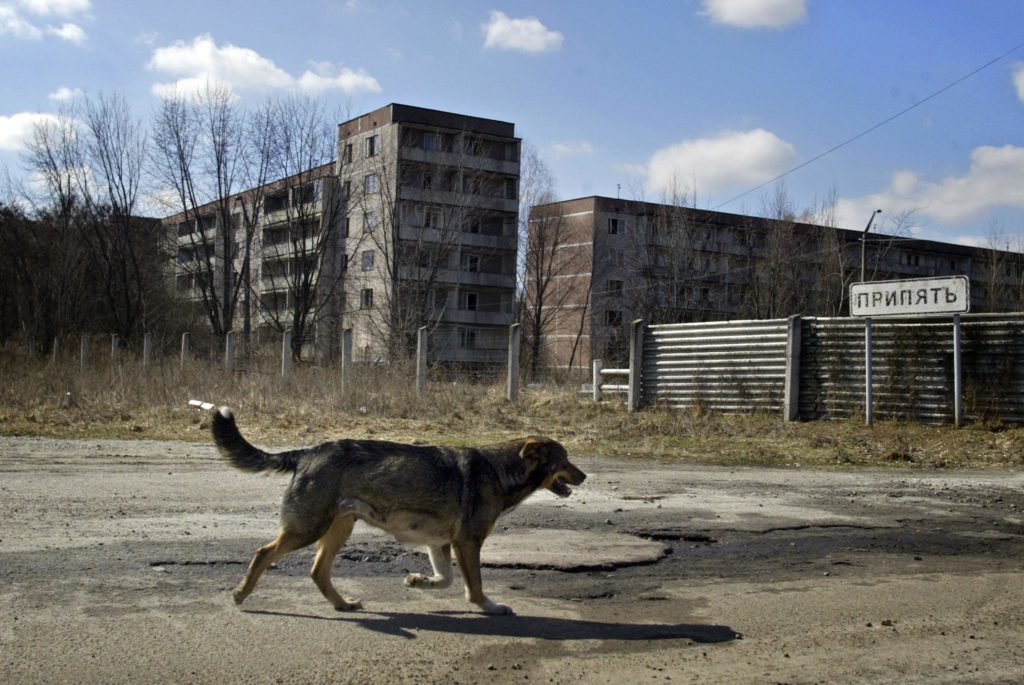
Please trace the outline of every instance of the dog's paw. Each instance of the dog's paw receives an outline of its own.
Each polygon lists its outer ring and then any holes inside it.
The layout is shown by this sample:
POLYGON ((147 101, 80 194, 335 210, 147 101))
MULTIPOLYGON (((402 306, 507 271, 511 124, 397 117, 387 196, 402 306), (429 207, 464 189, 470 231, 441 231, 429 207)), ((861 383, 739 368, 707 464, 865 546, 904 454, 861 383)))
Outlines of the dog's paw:
POLYGON ((350 611, 361 610, 363 606, 361 601, 349 598, 342 599, 341 604, 335 604, 335 609, 338 611, 350 611))
POLYGON ((490 615, 514 615, 514 611, 510 606, 500 603, 493 602, 489 600, 482 607, 485 614, 490 615))
POLYGON ((435 588, 444 588, 450 586, 451 582, 451 577, 433 576, 417 573, 409 573, 403 582, 406 587, 435 588))
POLYGON ((404 585, 407 587, 420 587, 429 584, 430 577, 420 573, 409 573, 404 580, 404 585))

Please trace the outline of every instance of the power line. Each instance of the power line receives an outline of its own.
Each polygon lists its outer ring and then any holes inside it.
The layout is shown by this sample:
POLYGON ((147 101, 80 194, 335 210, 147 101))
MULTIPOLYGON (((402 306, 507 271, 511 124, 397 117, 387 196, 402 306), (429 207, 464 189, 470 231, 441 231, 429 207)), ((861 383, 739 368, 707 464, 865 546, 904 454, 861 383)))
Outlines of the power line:
POLYGON ((855 135, 828 149, 814 157, 784 172, 765 182, 727 200, 712 208, 716 210, 767 186, 815 162, 863 137, 894 120, 924 104, 1010 55, 1024 46, 1022 42, 961 77, 951 82, 917 102, 901 110, 855 135))

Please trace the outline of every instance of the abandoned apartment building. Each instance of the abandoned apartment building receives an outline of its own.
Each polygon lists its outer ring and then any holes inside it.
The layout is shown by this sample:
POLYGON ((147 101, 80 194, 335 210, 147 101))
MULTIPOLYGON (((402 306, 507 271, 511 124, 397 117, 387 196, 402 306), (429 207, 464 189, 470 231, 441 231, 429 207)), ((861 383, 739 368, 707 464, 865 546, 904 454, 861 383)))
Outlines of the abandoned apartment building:
MULTIPOLYGON (((303 356, 329 359, 338 354, 342 329, 352 329, 354 359, 373 363, 409 353, 421 325, 430 329, 428 358, 435 363, 490 365, 504 363, 508 328, 515 316, 520 143, 512 123, 392 103, 338 125, 337 160, 164 219, 176 241, 175 282, 178 294, 195 305, 199 321, 209 302, 202 290, 220 293, 234 281, 241 291, 230 326, 268 340, 300 327, 303 356)), ((539 245, 555 254, 544 304, 541 353, 543 366, 586 368, 596 356, 613 362, 624 357, 629 322, 640 317, 649 323, 774 318, 791 315, 846 316, 849 284, 858 280, 863 232, 631 200, 592 196, 532 207, 529 230, 546 232, 539 245)), ((974 312, 1020 310, 1024 293, 1024 266, 1018 253, 870 233, 864 243, 867 281, 964 274, 968 276, 974 312)))
POLYGON ((965 274, 970 282, 971 312, 1020 311, 1024 294, 1024 256, 1017 253, 829 227, 645 202, 593 196, 541 205, 530 209, 530 231, 544 236, 532 242, 553 255, 551 274, 544 298, 544 328, 540 348, 543 366, 586 369, 594 358, 623 364, 628 353, 628 332, 631 319, 657 323, 780 318, 795 314, 810 316, 847 316, 849 284, 860 280, 862 240, 864 236, 865 279, 875 281, 965 274))
POLYGON ((176 239, 175 277, 177 292, 202 310, 204 288, 222 292, 233 280, 224 276, 226 267, 250 294, 241 296, 233 324, 238 331, 248 327, 266 339, 293 328, 297 315, 306 316, 304 352, 327 360, 338 352, 342 329, 352 329, 354 359, 373 363, 408 352, 421 325, 429 328, 429 357, 432 362, 458 364, 495 364, 504 361, 515 296, 520 142, 511 123, 397 104, 391 104, 339 125, 336 162, 165 219, 176 239), (244 246, 248 234, 253 235, 248 263, 244 246))

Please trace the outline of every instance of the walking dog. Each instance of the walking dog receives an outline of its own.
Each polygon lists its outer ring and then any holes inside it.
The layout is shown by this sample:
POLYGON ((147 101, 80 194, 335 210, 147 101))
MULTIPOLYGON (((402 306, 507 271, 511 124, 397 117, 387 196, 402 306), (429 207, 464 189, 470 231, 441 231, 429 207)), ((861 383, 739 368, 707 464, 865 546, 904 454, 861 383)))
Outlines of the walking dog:
POLYGON ((330 580, 333 561, 359 519, 390 533, 401 542, 426 546, 434 574, 409 573, 404 582, 409 587, 442 588, 452 584, 452 550, 462 571, 467 599, 488 614, 513 614, 509 606, 489 600, 481 588, 480 548, 500 515, 513 508, 538 489, 547 489, 562 498, 571 495, 570 485, 581 485, 587 476, 569 461, 565 448, 554 440, 534 437, 478 448, 450 448, 411 445, 375 440, 340 440, 309 448, 277 453, 261 451, 243 438, 229 409, 223 406, 213 413, 212 432, 216 445, 233 466, 248 471, 275 470, 293 474, 283 497, 280 532, 275 540, 257 550, 241 583, 233 592, 235 603, 241 603, 254 589, 262 573, 284 555, 316 542, 317 551, 310 575, 319 589, 338 611, 360 609, 361 602, 340 596, 330 580))

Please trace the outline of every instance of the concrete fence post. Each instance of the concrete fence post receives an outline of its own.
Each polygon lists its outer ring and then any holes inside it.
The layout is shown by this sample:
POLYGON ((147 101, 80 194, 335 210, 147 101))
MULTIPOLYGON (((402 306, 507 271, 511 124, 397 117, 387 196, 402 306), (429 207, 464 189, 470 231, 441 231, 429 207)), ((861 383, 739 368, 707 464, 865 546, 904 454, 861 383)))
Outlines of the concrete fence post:
POLYGON ((154 337, 153 333, 147 333, 144 335, 143 356, 143 368, 147 369, 151 366, 153 359, 154 337))
POLYGON ((416 392, 417 396, 421 396, 426 386, 427 359, 428 333, 428 328, 426 326, 418 328, 417 333, 416 372, 416 392))
POLYGON ((629 412, 635 412, 640 408, 642 400, 641 396, 642 388, 641 376, 642 368, 644 330, 642 318, 631 322, 630 329, 630 343, 628 389, 627 401, 629 412))
POLYGON ((783 414, 786 421, 794 421, 798 419, 799 412, 801 350, 802 320, 799 315, 789 316, 787 335, 784 398, 783 414))
POLYGON ((520 347, 521 332, 520 325, 517 323, 509 326, 508 353, 506 395, 507 401, 514 402, 518 401, 519 385, 519 369, 520 347))
POLYGON ((184 332, 181 337, 180 356, 180 368, 184 369, 187 360, 190 354, 190 333, 184 332))
POLYGON ((60 346, 59 337, 55 336, 53 340, 52 351, 52 363, 55 364, 59 361, 60 353, 60 346))
POLYGON ((111 335, 111 360, 112 364, 116 364, 119 360, 120 342, 119 335, 115 333, 111 335))
POLYGON ((343 330, 342 334, 340 374, 341 376, 340 382, 342 397, 346 396, 351 382, 353 345, 353 333, 351 327, 343 330))
POLYGON ((293 334, 291 329, 288 329, 283 332, 282 338, 281 359, 281 375, 283 379, 289 376, 292 366, 292 353, 291 351, 293 334))
POLYGON ((80 349, 80 370, 85 371, 88 365, 89 347, 89 336, 84 334, 81 338, 80 349))
POLYGON ((235 371, 235 366, 236 336, 235 331, 232 330, 227 332, 225 339, 225 353, 224 362, 226 371, 231 372, 235 371))
POLYGON ((592 392, 593 400, 596 404, 602 402, 602 391, 601 387, 602 383, 601 376, 601 371, 603 367, 603 361, 600 359, 594 359, 592 363, 592 392))

